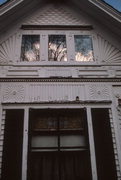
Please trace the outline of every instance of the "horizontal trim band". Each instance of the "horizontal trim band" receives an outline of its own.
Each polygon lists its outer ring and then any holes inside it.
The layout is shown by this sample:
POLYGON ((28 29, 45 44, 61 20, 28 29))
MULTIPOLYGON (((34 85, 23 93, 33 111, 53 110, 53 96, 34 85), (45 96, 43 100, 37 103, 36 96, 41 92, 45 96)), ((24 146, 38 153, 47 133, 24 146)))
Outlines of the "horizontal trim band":
POLYGON ((92 30, 93 28, 93 26, 91 25, 86 25, 80 26, 82 25, 75 25, 77 26, 73 25, 23 25, 22 24, 21 29, 26 30, 92 30))
POLYGON ((34 83, 39 82, 74 82, 72 83, 79 82, 117 82, 121 83, 121 78, 99 78, 101 79, 95 78, 0 78, 0 82, 36 82, 34 83))

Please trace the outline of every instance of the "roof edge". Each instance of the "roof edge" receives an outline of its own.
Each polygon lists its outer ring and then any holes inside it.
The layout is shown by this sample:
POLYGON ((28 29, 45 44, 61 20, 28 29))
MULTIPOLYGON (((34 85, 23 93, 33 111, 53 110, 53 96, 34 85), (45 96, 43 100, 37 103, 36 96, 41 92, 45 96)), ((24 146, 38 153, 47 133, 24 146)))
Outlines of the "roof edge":
POLYGON ((108 4, 103 1, 99 0, 88 0, 88 1, 96 6, 100 9, 102 10, 109 15, 119 22, 121 23, 121 14, 113 8, 113 7, 108 5, 108 4))
POLYGON ((1 16, 7 12, 7 11, 11 10, 11 9, 19 4, 25 0, 12 0, 10 1, 9 1, 2 6, 0 8, 0 16, 1 16))

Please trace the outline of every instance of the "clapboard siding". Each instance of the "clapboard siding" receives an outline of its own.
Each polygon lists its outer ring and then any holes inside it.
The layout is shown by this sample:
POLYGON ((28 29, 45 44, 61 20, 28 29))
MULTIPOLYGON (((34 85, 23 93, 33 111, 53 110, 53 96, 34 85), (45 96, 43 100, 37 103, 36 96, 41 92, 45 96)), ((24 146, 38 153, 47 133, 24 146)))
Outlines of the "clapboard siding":
POLYGON ((117 147, 116 140, 116 136, 114 128, 114 123, 112 115, 112 111, 110 108, 109 110, 110 121, 112 136, 113 145, 114 151, 115 161, 117 173, 117 180, 121 180, 121 176, 120 167, 119 157, 117 147))
POLYGON ((5 123, 5 118, 6 112, 4 109, 2 113, 1 127, 0 141, 0 178, 1 176, 2 161, 3 149, 4 133, 5 123))

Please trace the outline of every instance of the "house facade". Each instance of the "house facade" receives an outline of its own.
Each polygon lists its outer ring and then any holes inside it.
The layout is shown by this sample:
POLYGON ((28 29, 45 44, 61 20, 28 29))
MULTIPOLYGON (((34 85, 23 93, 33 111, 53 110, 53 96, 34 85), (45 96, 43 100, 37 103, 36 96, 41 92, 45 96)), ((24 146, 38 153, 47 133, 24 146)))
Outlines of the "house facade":
POLYGON ((40 1, 36 0, 32 2, 29 0, 12 0, 0 7, 0 112, 0 176, 2 180, 69 180, 121 180, 121 37, 120 33, 121 29, 121 14, 110 7, 100 0, 60 1, 40 1))

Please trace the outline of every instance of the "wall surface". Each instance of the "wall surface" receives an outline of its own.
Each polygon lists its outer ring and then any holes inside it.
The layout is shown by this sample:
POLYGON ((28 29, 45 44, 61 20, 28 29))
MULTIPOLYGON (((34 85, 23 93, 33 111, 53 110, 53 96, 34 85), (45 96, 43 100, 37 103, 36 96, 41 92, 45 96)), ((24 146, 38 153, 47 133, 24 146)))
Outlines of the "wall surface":
POLYGON ((2 163, 2 158, 4 134, 5 114, 5 109, 14 105, 18 106, 20 105, 26 107, 27 105, 42 104, 66 104, 67 107, 70 104, 78 104, 86 106, 90 105, 92 106, 103 107, 107 106, 111 109, 110 118, 111 127, 114 150, 115 158, 118 180, 121 180, 121 108, 117 100, 121 99, 121 47, 119 42, 115 35, 104 26, 100 25, 96 20, 86 14, 81 10, 76 12, 72 7, 68 7, 64 5, 59 6, 51 4, 44 7, 39 7, 37 11, 33 11, 23 18, 24 21, 18 20, 18 25, 9 30, 5 36, 1 37, 0 42, 0 113, 1 123, 0 146, 0 168, 2 163), (41 40, 43 43, 43 47, 40 61, 36 62, 24 62, 20 60, 22 34, 39 34, 41 35, 41 40), (67 50, 68 52, 68 62, 48 62, 48 33, 65 34, 67 37, 67 41, 69 45, 67 50), (73 36, 77 33, 84 35, 91 35, 93 43, 94 58, 94 62, 75 62, 75 54, 73 46, 73 36), (52 25, 85 26, 89 25, 94 26, 92 30, 51 30, 24 30, 20 28, 23 25, 52 25))

